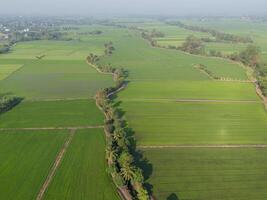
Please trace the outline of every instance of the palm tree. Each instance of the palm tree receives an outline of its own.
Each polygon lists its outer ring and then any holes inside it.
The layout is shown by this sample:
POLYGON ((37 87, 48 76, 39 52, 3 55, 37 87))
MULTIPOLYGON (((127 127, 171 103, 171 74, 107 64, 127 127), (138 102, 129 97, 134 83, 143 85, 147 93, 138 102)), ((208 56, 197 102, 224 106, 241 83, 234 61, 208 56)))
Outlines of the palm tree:
POLYGON ((131 165, 127 164, 128 165, 124 165, 121 169, 121 175, 125 181, 129 181, 133 180, 133 179, 135 175, 134 171, 135 171, 133 167, 131 165))
POLYGON ((122 137, 123 139, 123 130, 121 129, 116 129, 113 134, 113 137, 114 141, 118 142, 122 137))
POLYGON ((106 151, 106 155, 108 162, 109 165, 112 165, 114 161, 115 159, 116 161, 117 155, 117 151, 113 149, 113 148, 109 146, 110 147, 107 147, 106 151))

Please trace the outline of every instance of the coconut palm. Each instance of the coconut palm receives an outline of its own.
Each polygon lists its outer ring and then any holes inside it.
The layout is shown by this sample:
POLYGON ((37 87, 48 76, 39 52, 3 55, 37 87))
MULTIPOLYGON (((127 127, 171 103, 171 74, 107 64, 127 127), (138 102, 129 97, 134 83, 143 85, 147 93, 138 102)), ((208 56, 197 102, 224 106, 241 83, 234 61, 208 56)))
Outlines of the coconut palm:
POLYGON ((108 162, 109 165, 113 164, 114 160, 116 160, 117 156, 117 151, 111 147, 109 147, 111 146, 107 147, 106 151, 106 155, 108 162))
POLYGON ((133 167, 132 166, 128 164, 129 165, 124 165, 121 169, 121 175, 125 181, 129 181, 133 180, 133 179, 135 175, 134 171, 135 173, 135 171, 133 167))
POLYGON ((123 139, 124 134, 122 129, 116 129, 113 134, 113 137, 114 141, 118 142, 122 137, 123 139))

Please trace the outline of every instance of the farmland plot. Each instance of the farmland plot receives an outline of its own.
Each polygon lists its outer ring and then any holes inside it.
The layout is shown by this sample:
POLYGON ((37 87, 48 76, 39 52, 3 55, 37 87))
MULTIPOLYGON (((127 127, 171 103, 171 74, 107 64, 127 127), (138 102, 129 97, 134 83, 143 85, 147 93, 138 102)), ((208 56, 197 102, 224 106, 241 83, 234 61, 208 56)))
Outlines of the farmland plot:
POLYGON ((111 182, 105 170, 106 164, 104 151, 105 147, 103 130, 98 129, 88 130, 78 131, 75 135, 73 141, 68 150, 62 162, 62 164, 58 170, 46 194, 44 199, 49 200, 64 199, 68 200, 81 199, 108 200, 118 200, 119 198, 110 182, 111 182))
POLYGON ((65 140, 67 135, 65 131, 0 131, 0 187, 1 188, 0 199, 11 200, 31 200, 36 198, 40 188, 46 177, 48 172, 54 161, 59 150, 62 146, 65 140))

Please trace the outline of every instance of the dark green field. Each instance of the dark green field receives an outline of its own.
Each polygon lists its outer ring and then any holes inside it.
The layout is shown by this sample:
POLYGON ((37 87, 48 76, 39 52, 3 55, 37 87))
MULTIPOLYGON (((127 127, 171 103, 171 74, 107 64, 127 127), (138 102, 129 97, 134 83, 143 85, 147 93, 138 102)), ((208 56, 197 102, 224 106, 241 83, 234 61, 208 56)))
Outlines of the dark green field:
POLYGON ((105 145, 104 140, 105 142, 103 131, 99 129, 92 130, 88 130, 78 131, 74 137, 73 141, 67 152, 57 173, 53 181, 49 187, 44 199, 50 200, 63 199, 69 200, 80 199, 92 199, 96 200, 111 199, 119 199, 114 187, 110 183, 111 181, 107 174, 105 170, 106 165, 105 160, 105 145))
POLYGON ((27 101, 23 102, 8 112, 0 116, 1 123, 0 126, 2 128, 22 128, 35 127, 39 128, 46 127, 70 127, 102 125, 104 118, 100 110, 96 107, 94 99, 87 100, 79 100, 39 101, 27 101))
POLYGON ((0 135, 0 189, 1 187, 0 199, 11 200, 15 199, 18 200, 26 200, 35 199, 41 186, 45 179, 54 161, 59 150, 62 146, 67 136, 66 131, 4 131, 6 132, 1 131, 0 135))

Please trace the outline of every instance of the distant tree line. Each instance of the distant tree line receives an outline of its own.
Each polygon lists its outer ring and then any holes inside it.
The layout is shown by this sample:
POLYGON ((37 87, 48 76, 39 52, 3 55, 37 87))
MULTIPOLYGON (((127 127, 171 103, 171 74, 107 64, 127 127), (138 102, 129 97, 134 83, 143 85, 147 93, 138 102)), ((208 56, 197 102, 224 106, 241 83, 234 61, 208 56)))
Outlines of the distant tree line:
POLYGON ((61 31, 45 30, 42 31, 38 31, 20 32, 14 32, 11 36, 11 40, 14 43, 26 41, 43 40, 59 40, 68 41, 73 39, 69 37, 68 37, 67 33, 59 32, 61 31))
POLYGON ((93 54, 91 54, 87 57, 87 61, 96 66, 103 72, 112 73, 114 76, 115 86, 98 91, 96 95, 96 100, 97 104, 105 114, 105 125, 104 127, 106 135, 107 142, 106 151, 106 157, 109 167, 108 171, 111 175, 116 186, 121 190, 126 191, 126 193, 134 199, 145 200, 149 200, 149 196, 147 191, 144 186, 144 178, 142 170, 138 167, 136 157, 132 156, 137 154, 135 148, 135 140, 130 131, 124 118, 122 111, 115 106, 112 100, 111 96, 117 91, 125 87, 127 83, 126 79, 128 75, 127 71, 122 68, 120 69, 115 68, 109 65, 101 65, 98 63, 99 57, 93 54))
POLYGON ((0 98, 0 114, 5 112, 11 109, 22 101, 22 98, 16 96, 10 95, 1 95, 0 98))
POLYGON ((94 30, 94 31, 80 32, 79 31, 78 35, 100 35, 104 32, 100 30, 94 30))
POLYGON ((252 43, 253 41, 250 37, 246 36, 240 36, 227 33, 220 32, 216 30, 208 28, 201 27, 197 26, 187 25, 179 21, 175 22, 167 22, 167 24, 171 25, 175 25, 188 30, 200 32, 208 33, 212 35, 216 40, 217 42, 224 41, 232 42, 237 43, 252 43))
POLYGON ((10 36, 9 40, 8 40, 7 44, 4 45, 0 47, 0 54, 8 53, 11 49, 13 45, 19 42, 31 41, 40 40, 59 40, 68 41, 73 40, 72 38, 68 37, 66 33, 63 33, 59 31, 32 31, 30 32, 13 32, 10 36))

